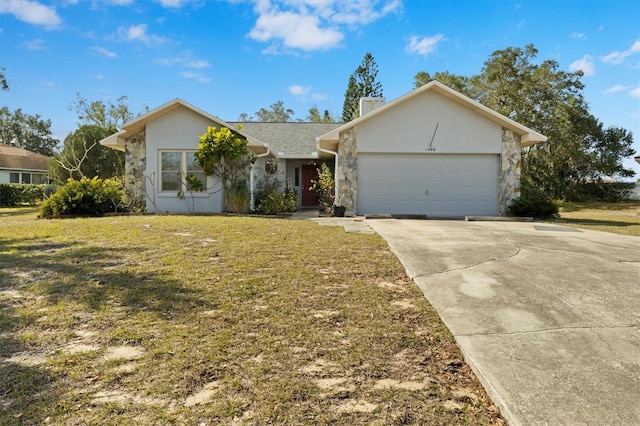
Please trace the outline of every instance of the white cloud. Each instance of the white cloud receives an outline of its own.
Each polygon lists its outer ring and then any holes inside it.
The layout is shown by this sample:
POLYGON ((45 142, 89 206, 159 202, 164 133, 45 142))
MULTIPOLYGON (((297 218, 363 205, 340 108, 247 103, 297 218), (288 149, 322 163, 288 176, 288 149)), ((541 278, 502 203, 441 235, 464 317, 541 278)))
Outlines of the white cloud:
POLYGON ((178 56, 161 58, 162 59, 157 60, 158 63, 169 66, 179 66, 187 68, 193 68, 198 69, 207 68, 211 66, 209 62, 205 60, 194 59, 191 51, 187 50, 181 52, 178 56))
POLYGON ((311 86, 292 85, 288 87, 289 92, 295 96, 303 96, 307 95, 310 91, 311 90, 311 86))
POLYGON ((618 51, 614 51, 607 55, 600 58, 603 62, 608 63, 614 65, 618 65, 622 63, 628 57, 636 53, 640 53, 640 39, 639 41, 634 42, 632 46, 628 49, 622 52, 618 51))
POLYGON ((62 20, 57 13, 54 7, 41 4, 37 1, 25 0, 2 0, 0 3, 0 14, 4 13, 14 15, 16 19, 35 25, 42 25, 48 28, 57 28, 62 22, 62 20))
POLYGON ((286 48, 301 49, 306 51, 317 50, 326 50, 337 46, 345 36, 335 28, 322 28, 320 19, 316 16, 308 15, 292 12, 283 12, 275 10, 263 14, 259 17, 253 29, 250 31, 249 36, 255 40, 265 42, 274 40, 280 40, 286 48))
POLYGON ((586 35, 582 33, 573 32, 570 34, 570 38, 579 39, 586 39, 586 35))
POLYGON ((196 72, 185 71, 180 73, 180 75, 187 79, 191 79, 201 83, 206 83, 212 81, 212 78, 203 75, 203 74, 196 72))
POLYGON ((292 85, 288 87, 288 91, 293 95, 297 97, 299 101, 306 101, 309 97, 315 101, 322 101, 328 98, 326 94, 315 93, 311 93, 312 86, 292 85))
POLYGON ((189 0, 158 0, 158 4, 159 2, 163 7, 170 8, 179 8, 181 7, 185 4, 189 2, 189 0))
POLYGON ((127 28, 123 27, 118 28, 118 33, 121 39, 128 41, 139 41, 144 43, 148 45, 157 45, 165 43, 167 40, 166 38, 150 34, 147 33, 148 26, 145 24, 140 24, 138 25, 133 25, 127 28))
POLYGON ((44 45, 44 40, 42 39, 33 39, 35 40, 26 41, 20 45, 30 50, 43 50, 47 48, 44 45))
POLYGON ((129 5, 133 3, 133 0, 107 0, 106 3, 112 5, 121 6, 125 6, 129 5))
POLYGON ((435 51, 440 41, 444 40, 444 35, 438 34, 429 38, 428 36, 422 37, 414 36, 410 37, 409 44, 406 48, 406 50, 408 53, 421 55, 426 56, 435 51))
POLYGON ((114 52, 108 50, 104 48, 96 46, 95 46, 91 48, 91 50, 96 52, 103 56, 110 58, 116 58, 118 55, 114 52))
POLYGON ((104 79, 104 75, 99 73, 97 74, 89 74, 88 77, 92 79, 98 80, 102 80, 104 79))
POLYGON ((283 49, 311 51, 316 50, 325 50, 337 47, 344 39, 344 31, 362 25, 367 25, 389 14, 401 9, 402 5, 401 0, 364 0, 354 1, 332 0, 254 0, 255 4, 254 10, 258 16, 255 25, 247 36, 259 42, 270 42, 271 46, 265 49, 264 53, 281 53, 283 49))
POLYGON ((636 87, 638 88, 635 88, 630 91, 630 95, 633 97, 640 98, 640 87, 636 87))
POLYGON ((623 91, 628 88, 622 85, 616 85, 607 89, 602 92, 604 94, 613 94, 622 91, 623 91))
POLYGON ((591 56, 585 54, 582 58, 570 64, 569 70, 573 72, 578 71, 582 71, 585 76, 595 75, 595 67, 591 56))

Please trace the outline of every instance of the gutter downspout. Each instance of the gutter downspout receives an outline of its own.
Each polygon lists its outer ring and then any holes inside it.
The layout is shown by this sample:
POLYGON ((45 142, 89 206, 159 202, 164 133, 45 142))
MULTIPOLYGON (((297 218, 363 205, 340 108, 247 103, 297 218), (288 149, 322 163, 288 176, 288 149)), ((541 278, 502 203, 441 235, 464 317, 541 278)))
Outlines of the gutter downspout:
MULTIPOLYGON (((254 170, 255 168, 253 164, 250 171, 250 208, 252 211, 255 210, 255 204, 254 183, 254 170)), ((272 153, 268 144, 263 144, 267 149, 267 151, 263 154, 257 155, 256 157, 256 161, 257 163, 257 159, 264 157, 272 153)))
POLYGON ((324 149, 319 146, 320 142, 319 138, 316 138, 316 147, 318 151, 329 154, 333 155, 335 157, 334 180, 334 199, 336 203, 338 199, 339 189, 339 180, 337 175, 338 173, 338 153, 330 150, 324 149))

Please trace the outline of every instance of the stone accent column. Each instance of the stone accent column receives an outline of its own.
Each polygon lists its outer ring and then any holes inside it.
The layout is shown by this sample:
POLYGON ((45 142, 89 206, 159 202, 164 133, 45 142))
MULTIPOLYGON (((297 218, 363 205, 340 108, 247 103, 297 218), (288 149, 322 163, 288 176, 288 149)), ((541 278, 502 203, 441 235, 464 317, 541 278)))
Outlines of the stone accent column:
POLYGON ((356 133, 355 129, 352 128, 340 134, 339 138, 338 153, 338 160, 336 178, 338 189, 336 204, 346 207, 345 216, 354 216, 356 213, 357 205, 357 159, 358 155, 356 133))
POLYGON ((499 194, 499 216, 506 216, 508 209, 512 202, 520 197, 521 159, 520 136, 505 128, 502 128, 502 151, 500 159, 499 194))
POLYGON ((147 181, 146 170, 146 138, 145 131, 143 131, 125 140, 125 186, 131 207, 134 211, 147 211, 147 198, 146 185, 147 181))

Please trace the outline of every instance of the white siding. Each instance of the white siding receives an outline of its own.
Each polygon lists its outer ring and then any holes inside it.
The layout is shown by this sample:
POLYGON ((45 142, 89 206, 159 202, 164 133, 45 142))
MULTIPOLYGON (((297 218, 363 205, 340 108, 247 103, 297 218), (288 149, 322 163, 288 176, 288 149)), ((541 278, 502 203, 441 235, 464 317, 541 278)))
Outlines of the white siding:
POLYGON ((434 92, 427 92, 419 96, 412 98, 357 126, 358 152, 425 153, 431 146, 431 152, 439 153, 468 153, 499 154, 501 150, 501 126, 447 98, 434 92))
MULTIPOLYGON (((219 191, 206 193, 193 193, 193 198, 187 194, 187 199, 183 200, 177 198, 176 192, 160 192, 160 166, 159 153, 163 150, 198 150, 198 137, 206 132, 208 126, 216 126, 217 124, 196 113, 185 108, 180 108, 147 124, 146 128, 147 176, 153 177, 154 188, 147 182, 147 193, 155 192, 155 202, 157 209, 161 212, 221 212, 223 208, 223 194, 220 190, 220 183, 212 177, 208 178, 207 186, 219 191)), ((149 211, 155 210, 152 203, 148 202, 149 211)))

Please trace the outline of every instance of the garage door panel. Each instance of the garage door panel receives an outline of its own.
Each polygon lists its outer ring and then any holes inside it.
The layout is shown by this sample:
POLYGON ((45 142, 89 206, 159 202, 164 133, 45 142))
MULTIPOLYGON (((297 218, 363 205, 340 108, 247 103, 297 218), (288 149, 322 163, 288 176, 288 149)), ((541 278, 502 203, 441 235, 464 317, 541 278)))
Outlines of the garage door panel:
POLYGON ((498 171, 499 163, 497 155, 440 155, 418 154, 371 154, 361 153, 358 159, 358 214, 377 213, 406 214, 423 214, 434 216, 496 215, 498 208, 498 171))

